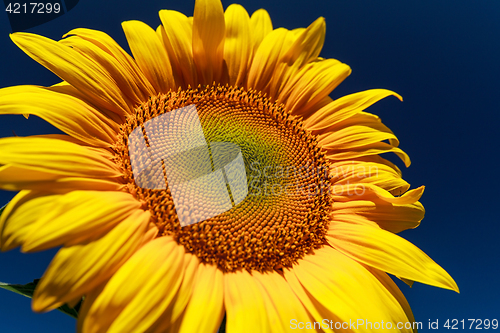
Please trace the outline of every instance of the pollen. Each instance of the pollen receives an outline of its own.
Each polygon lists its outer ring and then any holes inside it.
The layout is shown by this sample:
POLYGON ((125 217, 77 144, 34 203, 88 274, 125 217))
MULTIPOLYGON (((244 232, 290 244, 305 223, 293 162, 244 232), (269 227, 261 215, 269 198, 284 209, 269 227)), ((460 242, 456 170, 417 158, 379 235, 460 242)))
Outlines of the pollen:
MULTIPOLYGON (((282 104, 273 103, 259 92, 227 86, 199 86, 198 88, 173 91, 153 97, 136 108, 121 127, 118 141, 113 148, 117 163, 123 171, 129 192, 136 196, 150 212, 152 221, 159 229, 158 237, 169 235, 188 252, 194 254, 204 263, 215 265, 225 273, 239 270, 278 271, 284 267, 290 267, 310 252, 325 245, 331 201, 328 191, 330 182, 327 163, 315 137, 304 130, 300 119, 290 115, 282 104), (202 221, 182 226, 179 216, 184 220, 204 209, 204 202, 197 202, 197 206, 187 211, 177 207, 164 170, 157 175, 166 185, 164 189, 145 188, 135 179, 129 149, 129 137, 136 128, 143 128, 149 120, 176 110, 195 106, 206 142, 225 142, 239 148, 244 164, 246 183, 245 197, 237 202, 231 195, 232 208, 202 221)), ((147 146, 158 151, 165 150, 169 137, 162 140, 148 140, 147 133, 143 131, 147 146)), ((156 133, 164 133, 164 128, 156 128, 156 133)), ((228 186, 229 195, 232 189, 228 186)))

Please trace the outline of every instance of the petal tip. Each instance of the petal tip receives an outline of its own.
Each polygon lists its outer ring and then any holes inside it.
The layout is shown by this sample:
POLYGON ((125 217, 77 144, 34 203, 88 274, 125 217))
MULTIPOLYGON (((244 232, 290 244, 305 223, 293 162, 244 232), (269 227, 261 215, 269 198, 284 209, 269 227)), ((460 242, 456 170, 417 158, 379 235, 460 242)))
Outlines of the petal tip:
POLYGON ((61 305, 57 301, 52 295, 52 297, 47 295, 40 295, 39 288, 39 286, 36 287, 32 300, 31 305, 33 311, 38 313, 43 312, 47 312, 52 310, 55 309, 61 305))

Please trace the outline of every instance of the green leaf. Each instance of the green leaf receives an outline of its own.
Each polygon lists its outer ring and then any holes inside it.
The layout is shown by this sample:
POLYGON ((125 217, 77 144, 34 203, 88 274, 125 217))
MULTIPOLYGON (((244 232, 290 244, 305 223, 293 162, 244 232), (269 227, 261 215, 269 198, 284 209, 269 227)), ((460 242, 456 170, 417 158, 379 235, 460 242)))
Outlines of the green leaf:
MULTIPOLYGON (((35 289, 40 279, 35 279, 34 281, 24 285, 16 284, 9 284, 0 282, 0 288, 2 288, 30 298, 32 298, 35 289)), ((76 319, 78 316, 78 311, 80 307, 82 300, 73 308, 71 308, 66 304, 58 308, 58 310, 76 319)), ((4 208, 0 209, 0 215, 2 210, 4 208)))

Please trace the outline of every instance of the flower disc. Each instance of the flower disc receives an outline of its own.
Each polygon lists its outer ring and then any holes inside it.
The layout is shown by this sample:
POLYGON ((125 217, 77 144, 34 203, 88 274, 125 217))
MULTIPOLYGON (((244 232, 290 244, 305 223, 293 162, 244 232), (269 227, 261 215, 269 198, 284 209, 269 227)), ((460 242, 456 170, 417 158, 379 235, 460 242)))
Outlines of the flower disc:
MULTIPOLYGON (((328 226, 328 212, 331 204, 328 193, 329 181, 325 159, 317 145, 316 139, 302 129, 301 122, 287 114, 282 105, 272 103, 258 93, 237 88, 218 86, 184 90, 158 95, 140 106, 122 127, 121 138, 115 148, 117 159, 127 177, 130 191, 146 204, 156 225, 160 229, 159 236, 170 235, 189 252, 195 254, 204 262, 214 264, 224 271, 233 271, 241 269, 264 271, 277 270, 283 267, 290 267, 311 250, 327 243, 325 237, 328 226), (197 112, 207 142, 228 142, 240 148, 245 168, 247 193, 244 199, 225 212, 198 223, 181 226, 178 214, 192 214, 204 209, 202 201, 190 211, 182 211, 175 204, 165 176, 166 190, 139 187, 133 173, 128 139, 134 129, 142 127, 150 120, 169 112, 194 105, 197 112)), ((157 151, 167 150, 168 137, 163 139, 147 140, 148 147, 158 144, 157 151)), ((167 136, 165 125, 156 125, 155 132, 167 136)))

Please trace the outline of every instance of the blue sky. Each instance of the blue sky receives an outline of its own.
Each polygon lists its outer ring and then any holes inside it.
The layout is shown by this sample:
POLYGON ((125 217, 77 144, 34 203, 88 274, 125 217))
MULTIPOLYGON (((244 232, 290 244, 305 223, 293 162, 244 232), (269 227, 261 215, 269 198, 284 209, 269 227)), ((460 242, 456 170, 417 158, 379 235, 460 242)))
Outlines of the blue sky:
MULTIPOLYGON (((499 230, 497 202, 498 178, 495 171, 499 161, 498 128, 500 121, 498 92, 500 73, 498 62, 500 58, 500 3, 496 1, 395 1, 342 0, 274 1, 240 1, 250 13, 259 8, 267 8, 276 27, 294 28, 307 26, 319 16, 325 17, 327 25, 326 41, 321 56, 338 59, 350 65, 354 72, 332 94, 333 98, 371 88, 388 88, 404 96, 403 104, 395 98, 388 98, 369 108, 369 112, 379 115, 400 139, 401 147, 411 156, 412 164, 407 170, 400 162, 404 177, 414 188, 426 184, 422 202, 426 208, 426 217, 417 229, 403 232, 402 236, 417 245, 451 274, 460 288, 461 294, 416 283, 412 289, 400 283, 418 321, 424 322, 424 332, 429 320, 439 319, 441 327, 446 319, 500 319, 497 302, 500 297, 500 289, 497 282, 499 252, 497 246, 499 230)), ((168 1, 116 1, 81 0, 75 8, 63 16, 28 31, 56 39, 73 28, 86 27, 105 31, 126 47, 120 22, 137 18, 155 27, 160 23, 157 13, 159 9, 175 9, 192 16, 194 2, 168 1)), ((32 314, 28 299, 0 289, 0 320, 3 332, 72 332, 74 320, 60 313, 32 314)), ((9 40, 10 29, 6 13, 0 14, 0 87, 22 84, 52 85, 59 79, 25 55, 9 40)), ((26 283, 41 276, 55 251, 27 254, 14 250, 0 255, 0 281, 12 283, 26 283)), ((51 133, 55 130, 34 117, 27 120, 19 116, 0 116, 0 137, 11 136, 13 131, 20 136, 51 133)), ((15 195, 10 192, 0 192, 0 206, 15 195)), ((232 2, 222 1, 225 8, 232 2)))

